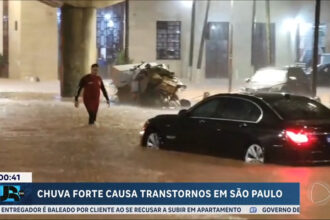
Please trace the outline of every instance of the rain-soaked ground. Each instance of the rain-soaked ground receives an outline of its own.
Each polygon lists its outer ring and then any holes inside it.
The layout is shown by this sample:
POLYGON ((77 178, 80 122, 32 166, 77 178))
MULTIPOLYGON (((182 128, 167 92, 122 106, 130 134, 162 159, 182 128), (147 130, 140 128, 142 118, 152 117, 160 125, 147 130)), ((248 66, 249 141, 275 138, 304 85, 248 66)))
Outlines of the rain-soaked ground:
MULTIPOLYGON (((270 164, 262 165, 249 165, 240 161, 187 153, 159 150, 158 151, 145 149, 139 146, 139 137, 138 133, 146 120, 155 115, 165 113, 175 113, 177 111, 150 109, 126 106, 112 106, 108 108, 104 103, 100 108, 98 120, 99 126, 87 126, 87 114, 82 104, 77 110, 71 101, 62 101, 52 94, 22 93, 18 95, 10 93, 1 93, 0 98, 0 163, 1 171, 14 172, 33 172, 33 182, 40 182, 301 182, 301 214, 297 216, 222 216, 218 215, 206 216, 184 216, 128 216, 87 216, 83 215, 75 218, 148 218, 152 219, 157 218, 244 218, 275 218, 330 219, 330 201, 324 205, 313 204, 310 198, 311 188, 314 183, 320 182, 330 184, 330 166, 294 166, 270 164)), ((30 218, 56 217, 61 218, 71 218, 74 216, 34 216, 30 218)), ((0 216, 0 218, 9 218, 13 216, 0 216)), ((14 216, 24 218, 28 216, 14 216)))

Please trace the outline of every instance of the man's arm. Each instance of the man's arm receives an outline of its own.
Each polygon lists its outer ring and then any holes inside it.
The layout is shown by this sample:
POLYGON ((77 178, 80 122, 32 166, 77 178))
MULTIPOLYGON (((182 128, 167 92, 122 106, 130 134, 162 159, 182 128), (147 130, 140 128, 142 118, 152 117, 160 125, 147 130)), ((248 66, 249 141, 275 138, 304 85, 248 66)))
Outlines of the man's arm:
POLYGON ((80 95, 82 88, 83 90, 84 85, 83 80, 84 82, 84 77, 80 80, 77 92, 75 96, 75 101, 77 102, 80 95))
POLYGON ((106 99, 108 104, 110 104, 110 101, 106 90, 102 79, 101 80, 101 89, 103 94, 106 99))

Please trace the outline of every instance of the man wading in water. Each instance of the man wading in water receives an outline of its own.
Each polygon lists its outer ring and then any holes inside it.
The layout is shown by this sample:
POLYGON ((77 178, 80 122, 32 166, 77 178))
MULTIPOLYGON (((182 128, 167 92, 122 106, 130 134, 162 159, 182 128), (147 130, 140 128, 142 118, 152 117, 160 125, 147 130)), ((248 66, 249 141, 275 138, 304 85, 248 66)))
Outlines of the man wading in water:
POLYGON ((100 90, 102 90, 103 94, 107 101, 107 103, 110 107, 110 101, 106 90, 103 83, 102 79, 98 74, 98 64, 93 64, 91 67, 91 73, 86 75, 80 80, 79 84, 79 88, 75 97, 75 107, 79 107, 79 103, 78 98, 80 95, 81 90, 84 89, 83 96, 83 101, 89 115, 89 124, 92 125, 95 123, 97 115, 99 105, 100 101, 100 90))

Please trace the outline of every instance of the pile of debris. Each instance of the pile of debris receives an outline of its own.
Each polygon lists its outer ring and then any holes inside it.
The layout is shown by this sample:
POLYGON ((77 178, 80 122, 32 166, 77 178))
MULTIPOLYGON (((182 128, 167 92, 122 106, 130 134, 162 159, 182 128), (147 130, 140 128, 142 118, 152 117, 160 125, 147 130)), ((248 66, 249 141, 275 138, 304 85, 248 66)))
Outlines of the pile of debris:
POLYGON ((113 82, 117 89, 118 90, 117 95, 120 103, 124 103, 148 106, 169 107, 189 107, 191 103, 187 100, 180 100, 177 93, 181 89, 185 89, 186 87, 175 75, 174 73, 169 71, 169 69, 165 64, 147 63, 143 62, 139 64, 120 65, 114 66, 111 73, 113 82))

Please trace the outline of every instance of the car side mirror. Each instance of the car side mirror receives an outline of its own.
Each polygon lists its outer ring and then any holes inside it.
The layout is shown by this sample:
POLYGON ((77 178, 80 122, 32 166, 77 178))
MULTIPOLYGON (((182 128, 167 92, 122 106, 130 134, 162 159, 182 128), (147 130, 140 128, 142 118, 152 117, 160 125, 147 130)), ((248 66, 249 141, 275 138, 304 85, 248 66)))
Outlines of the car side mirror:
POLYGON ((192 107, 191 106, 191 102, 190 101, 185 99, 181 99, 180 102, 181 107, 188 108, 192 107))
POLYGON ((316 96, 312 98, 313 100, 318 102, 321 103, 321 101, 320 97, 316 96))
POLYGON ((252 80, 250 78, 246 78, 245 81, 247 83, 248 83, 252 80))
POLYGON ((180 110, 178 114, 180 118, 181 117, 186 117, 188 114, 188 110, 186 109, 182 109, 184 110, 180 110))

